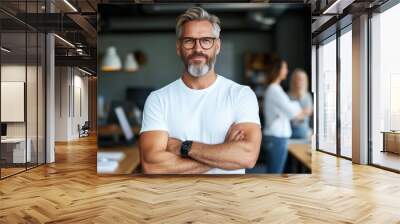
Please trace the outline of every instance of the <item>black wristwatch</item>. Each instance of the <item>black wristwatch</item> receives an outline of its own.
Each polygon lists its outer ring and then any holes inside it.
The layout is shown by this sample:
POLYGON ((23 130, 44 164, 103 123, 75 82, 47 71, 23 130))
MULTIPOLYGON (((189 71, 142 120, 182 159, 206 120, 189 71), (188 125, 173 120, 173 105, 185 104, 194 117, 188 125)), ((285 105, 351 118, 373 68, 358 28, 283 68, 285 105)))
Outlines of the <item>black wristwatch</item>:
POLYGON ((189 157, 189 152, 190 152, 193 141, 184 141, 181 146, 180 151, 180 155, 185 158, 189 157))

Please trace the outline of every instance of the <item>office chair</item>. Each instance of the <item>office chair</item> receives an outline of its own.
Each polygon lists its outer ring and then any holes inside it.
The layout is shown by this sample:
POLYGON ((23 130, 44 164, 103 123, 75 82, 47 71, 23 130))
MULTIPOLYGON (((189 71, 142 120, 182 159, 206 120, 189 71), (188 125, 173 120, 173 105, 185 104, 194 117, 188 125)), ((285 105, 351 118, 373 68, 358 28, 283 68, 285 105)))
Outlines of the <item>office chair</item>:
POLYGON ((85 122, 82 126, 81 128, 79 124, 78 125, 79 138, 81 137, 85 137, 89 136, 89 132, 90 128, 89 121, 85 121, 85 122))

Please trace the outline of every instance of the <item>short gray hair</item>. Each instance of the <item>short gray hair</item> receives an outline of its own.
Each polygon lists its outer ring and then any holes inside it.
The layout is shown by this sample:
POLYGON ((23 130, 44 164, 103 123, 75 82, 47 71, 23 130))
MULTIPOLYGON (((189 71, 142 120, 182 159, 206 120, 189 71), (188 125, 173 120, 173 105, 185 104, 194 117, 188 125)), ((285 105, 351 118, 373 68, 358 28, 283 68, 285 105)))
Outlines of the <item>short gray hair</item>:
POLYGON ((209 14, 207 11, 200 7, 192 7, 188 9, 187 9, 184 14, 180 15, 177 19, 176 28, 176 32, 177 38, 180 38, 182 34, 182 28, 183 24, 189 21, 198 20, 206 20, 210 22, 212 24, 214 37, 219 38, 221 29, 220 26, 220 21, 218 17, 212 14, 209 14))

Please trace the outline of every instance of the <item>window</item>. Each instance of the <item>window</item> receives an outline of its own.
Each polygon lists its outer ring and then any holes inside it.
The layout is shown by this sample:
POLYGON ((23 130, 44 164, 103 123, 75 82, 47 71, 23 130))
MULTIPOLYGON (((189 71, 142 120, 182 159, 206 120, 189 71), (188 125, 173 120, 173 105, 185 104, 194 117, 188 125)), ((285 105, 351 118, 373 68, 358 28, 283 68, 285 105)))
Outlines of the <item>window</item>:
POLYGON ((349 30, 342 31, 344 32, 340 37, 340 154, 345 157, 352 158, 352 38, 351 25, 349 30))
POLYGON ((400 170, 400 155, 392 152, 385 144, 394 143, 394 148, 400 149, 400 132, 396 133, 390 133, 392 131, 400 131, 400 65, 398 55, 400 51, 400 27, 397 25, 400 20, 400 4, 397 5, 379 14, 374 15, 371 20, 371 25, 372 33, 371 39, 372 43, 371 56, 372 61, 371 66, 372 70, 371 75, 371 96, 370 100, 371 106, 370 116, 371 120, 372 155, 372 163, 378 165, 393 169, 400 170), (388 132, 392 135, 391 140, 384 139, 384 132, 388 132))
POLYGON ((337 77, 336 68, 336 37, 334 36, 325 43, 320 45, 318 49, 318 103, 318 144, 317 149, 332 153, 336 153, 336 94, 336 75, 337 77))

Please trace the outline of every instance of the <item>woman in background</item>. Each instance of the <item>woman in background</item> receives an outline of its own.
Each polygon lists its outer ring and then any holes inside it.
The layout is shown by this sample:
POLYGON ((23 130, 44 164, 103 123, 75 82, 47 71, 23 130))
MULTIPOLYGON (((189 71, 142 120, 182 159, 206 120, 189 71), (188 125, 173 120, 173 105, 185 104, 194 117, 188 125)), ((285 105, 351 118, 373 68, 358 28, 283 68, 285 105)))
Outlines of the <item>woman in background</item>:
POLYGON ((309 124, 309 120, 313 110, 313 104, 311 95, 308 91, 308 77, 305 71, 301 69, 295 69, 292 74, 290 81, 290 87, 289 96, 291 100, 299 102, 302 109, 305 110, 305 115, 304 119, 300 120, 292 120, 291 123, 292 134, 291 138, 300 139, 308 139, 311 135, 311 130, 309 124))
POLYGON ((267 87, 264 96, 264 123, 262 148, 267 168, 267 173, 283 173, 288 151, 287 147, 288 145, 288 140, 291 136, 292 132, 291 131, 290 120, 303 120, 306 114, 306 111, 302 110, 299 102, 291 101, 288 95, 284 91, 280 85, 281 82, 286 79, 288 71, 287 64, 286 62, 279 58, 272 58, 266 71, 267 76, 266 83, 267 87))

